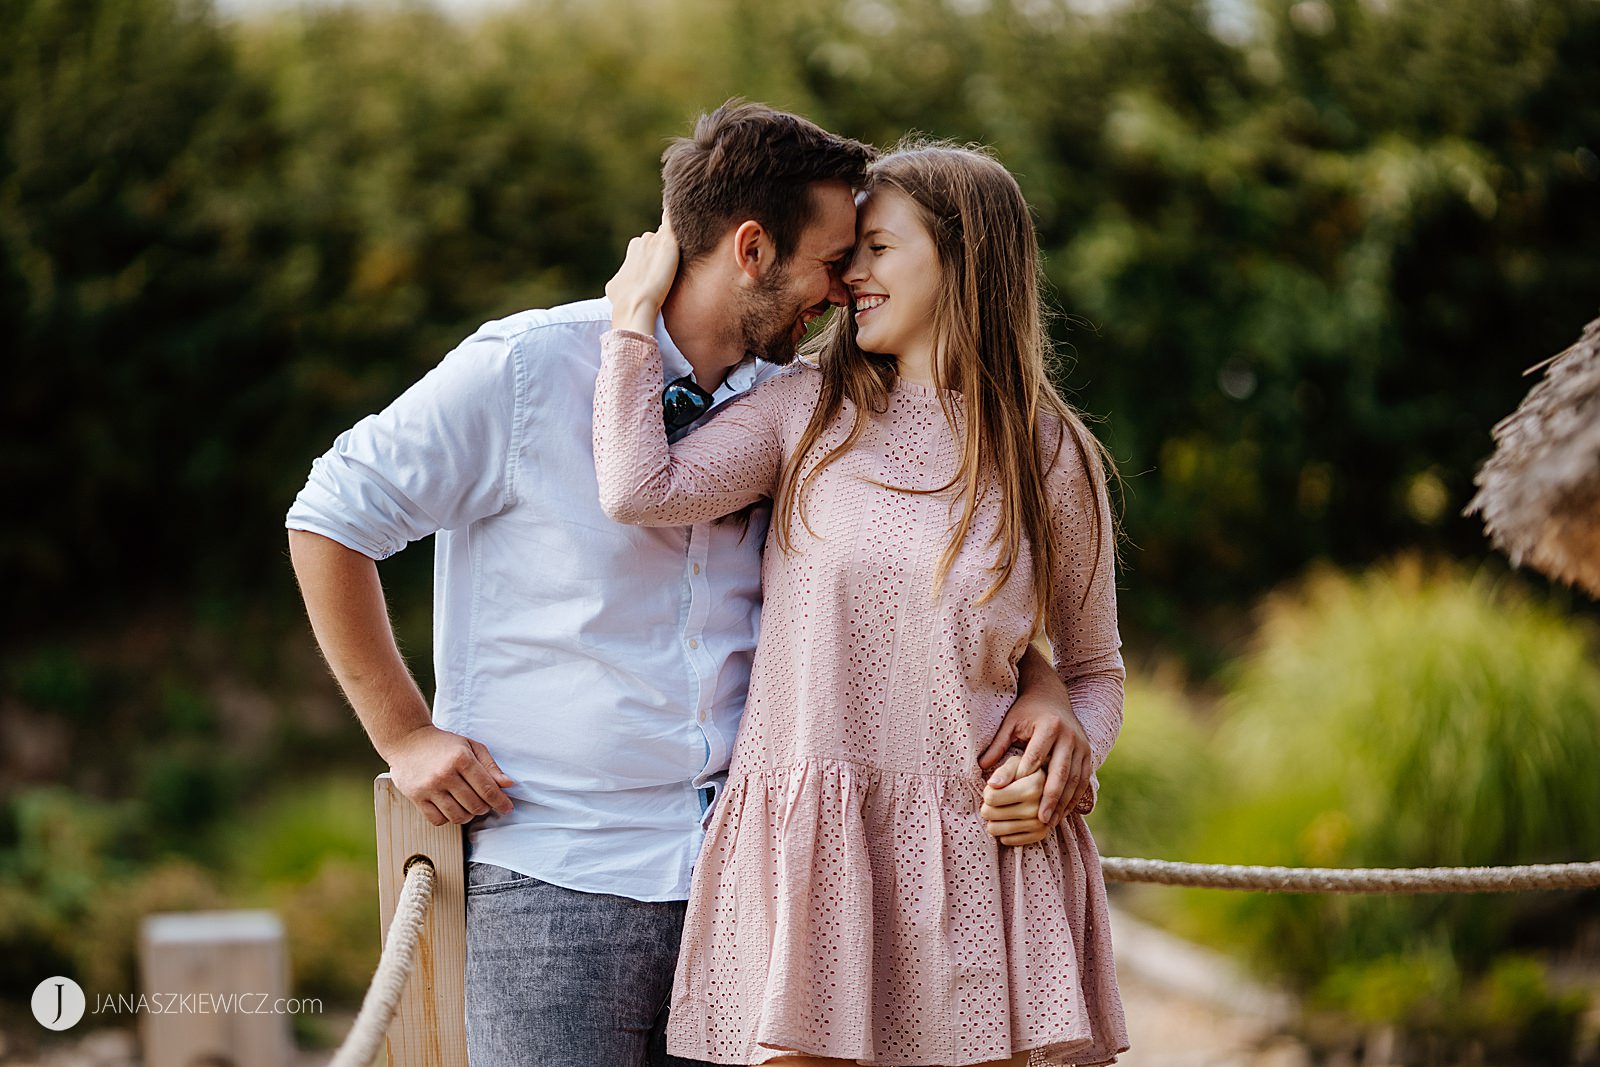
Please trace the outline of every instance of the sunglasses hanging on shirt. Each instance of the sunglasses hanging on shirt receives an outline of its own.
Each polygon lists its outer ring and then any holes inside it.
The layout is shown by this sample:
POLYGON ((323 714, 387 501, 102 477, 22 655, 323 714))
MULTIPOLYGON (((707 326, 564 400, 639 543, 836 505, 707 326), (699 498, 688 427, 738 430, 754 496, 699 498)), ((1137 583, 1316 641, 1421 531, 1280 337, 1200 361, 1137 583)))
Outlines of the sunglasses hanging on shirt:
POLYGON ((713 395, 698 385, 691 376, 683 376, 666 385, 662 393, 662 400, 666 433, 671 435, 687 427, 707 412, 714 403, 713 395))

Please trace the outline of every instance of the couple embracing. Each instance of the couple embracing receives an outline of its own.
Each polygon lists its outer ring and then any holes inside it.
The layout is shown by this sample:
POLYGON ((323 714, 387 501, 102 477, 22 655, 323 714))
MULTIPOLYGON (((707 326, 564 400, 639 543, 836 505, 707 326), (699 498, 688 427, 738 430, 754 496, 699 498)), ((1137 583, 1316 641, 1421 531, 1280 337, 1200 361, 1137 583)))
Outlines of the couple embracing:
POLYGON ((397 785, 434 823, 468 823, 467 1046, 472 1067, 739 1064, 1017 1065, 1105 1063, 1126 1047, 1097 850, 1083 819, 1122 717, 1107 459, 1048 381, 1035 231, 1015 180, 987 154, 946 145, 907 146, 886 155, 763 105, 729 102, 664 154, 665 228, 636 240, 604 299, 521 313, 484 326, 382 412, 362 420, 319 459, 288 515, 292 558, 320 646, 397 785), (394 643, 375 562, 426 535, 435 534, 435 689, 431 712, 394 643), (837 309, 795 359, 811 321, 837 309))

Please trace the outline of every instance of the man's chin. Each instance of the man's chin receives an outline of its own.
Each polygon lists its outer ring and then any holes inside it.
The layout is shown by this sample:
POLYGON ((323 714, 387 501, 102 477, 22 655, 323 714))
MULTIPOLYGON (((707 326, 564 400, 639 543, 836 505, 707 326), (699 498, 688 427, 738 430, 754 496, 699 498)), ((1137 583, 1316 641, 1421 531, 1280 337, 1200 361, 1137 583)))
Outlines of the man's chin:
POLYGON ((746 349, 747 356, 759 359, 777 366, 784 366, 793 362, 797 355, 797 343, 787 337, 771 339, 761 350, 746 349))

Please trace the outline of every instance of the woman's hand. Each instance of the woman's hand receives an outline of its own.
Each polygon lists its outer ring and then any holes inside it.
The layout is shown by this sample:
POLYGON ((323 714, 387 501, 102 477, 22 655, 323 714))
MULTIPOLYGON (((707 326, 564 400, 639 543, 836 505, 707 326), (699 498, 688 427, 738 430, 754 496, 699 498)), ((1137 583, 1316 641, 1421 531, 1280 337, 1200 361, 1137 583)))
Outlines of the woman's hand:
POLYGON ((604 289, 612 305, 612 327, 650 335, 654 333, 657 316, 675 279, 679 257, 679 248, 669 222, 664 215, 660 231, 648 231, 630 241, 625 261, 604 289))
POLYGON ((984 798, 980 813, 987 823, 987 832, 1003 844, 1016 846, 1031 844, 1044 839, 1053 828, 1039 819, 1040 799, 1044 792, 1045 772, 1041 769, 1020 778, 1017 773, 1023 760, 1023 754, 1014 752, 1004 760, 984 790, 984 798), (1001 780, 1007 783, 1002 788, 991 783, 1001 780))
POLYGON ((1041 767, 1047 768, 1047 778, 1041 806, 1041 819, 1055 826, 1066 812, 1085 813, 1092 795, 1093 752, 1085 732, 1072 709, 1070 695, 1051 666, 1035 647, 1030 646, 1019 664, 1020 691, 992 741, 978 761, 981 768, 991 772, 990 785, 1005 787, 1018 777, 1025 777, 1041 767), (1000 762, 1009 750, 1018 745, 1026 745, 1020 765, 1010 774, 1000 762))

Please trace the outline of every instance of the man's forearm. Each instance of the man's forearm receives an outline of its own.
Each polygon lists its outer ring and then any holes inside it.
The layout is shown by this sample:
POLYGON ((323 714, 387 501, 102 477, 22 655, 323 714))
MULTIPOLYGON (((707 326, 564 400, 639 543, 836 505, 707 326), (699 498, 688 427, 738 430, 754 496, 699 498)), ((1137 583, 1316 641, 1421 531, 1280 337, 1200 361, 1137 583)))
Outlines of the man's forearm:
POLYGON ((319 534, 290 530, 289 539, 291 559, 316 639, 331 669, 380 756, 393 763, 390 753, 397 741, 432 722, 428 705, 403 659, 394 637, 376 565, 371 559, 319 534))

